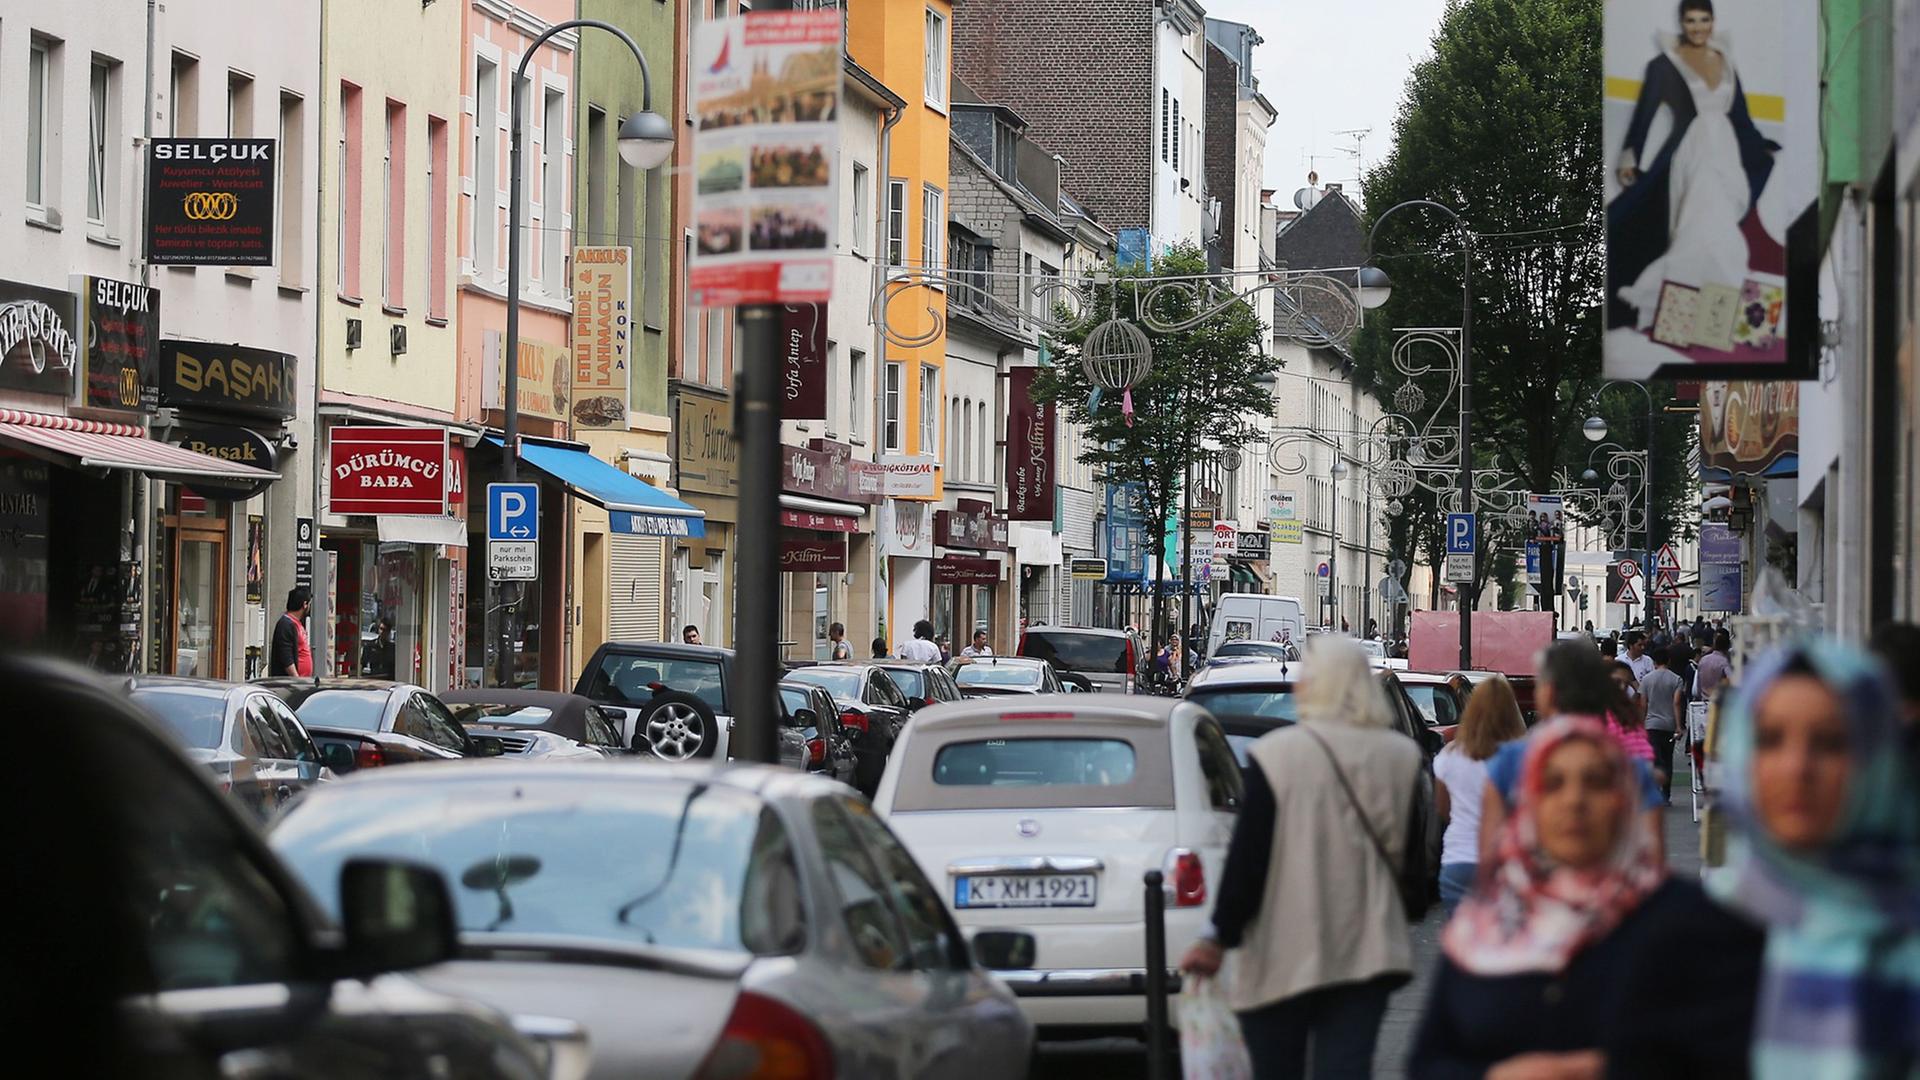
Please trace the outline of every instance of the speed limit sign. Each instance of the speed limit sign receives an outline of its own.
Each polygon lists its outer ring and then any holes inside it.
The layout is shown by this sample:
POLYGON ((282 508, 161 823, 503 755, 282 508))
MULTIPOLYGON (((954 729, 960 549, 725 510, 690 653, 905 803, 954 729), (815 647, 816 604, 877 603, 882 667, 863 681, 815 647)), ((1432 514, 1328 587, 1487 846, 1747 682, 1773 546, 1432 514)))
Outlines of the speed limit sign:
POLYGON ((1639 575, 1640 569, 1638 563, 1632 560, 1620 560, 1615 568, 1620 577, 1631 580, 1639 575))

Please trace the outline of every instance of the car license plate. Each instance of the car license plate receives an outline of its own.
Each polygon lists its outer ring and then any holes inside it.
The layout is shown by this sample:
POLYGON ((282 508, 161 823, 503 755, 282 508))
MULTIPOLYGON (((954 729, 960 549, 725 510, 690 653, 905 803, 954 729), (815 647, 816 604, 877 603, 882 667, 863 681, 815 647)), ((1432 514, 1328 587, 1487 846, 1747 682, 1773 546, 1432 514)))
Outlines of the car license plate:
POLYGON ((955 884, 955 908, 1056 907, 1091 907, 1096 903, 1096 876, 1092 874, 1022 874, 1018 875, 971 875, 957 877, 955 884))

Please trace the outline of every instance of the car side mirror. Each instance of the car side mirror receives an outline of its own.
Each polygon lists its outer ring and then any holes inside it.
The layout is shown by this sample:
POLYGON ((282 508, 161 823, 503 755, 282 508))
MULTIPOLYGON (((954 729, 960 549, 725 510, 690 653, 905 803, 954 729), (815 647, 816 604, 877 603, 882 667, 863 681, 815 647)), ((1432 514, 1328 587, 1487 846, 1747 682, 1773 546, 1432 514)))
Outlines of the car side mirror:
POLYGON ((342 977, 366 979, 384 973, 415 969, 451 959, 457 951, 458 919, 450 892, 440 872, 430 866, 394 860, 362 858, 349 860, 342 868, 340 882, 340 913, 345 936, 342 977))
POLYGON ((815 710, 807 708, 795 709, 792 715, 792 725, 798 727, 811 727, 816 728, 820 726, 820 718, 815 710))
POLYGON ((1429 727, 1422 729, 1419 733, 1419 739, 1425 752, 1428 757, 1436 756, 1444 749, 1445 743, 1444 737, 1435 729, 1429 727))
POLYGON ((487 757, 495 757, 502 756, 505 752, 504 744, 498 737, 486 735, 474 735, 469 733, 468 740, 473 749, 472 756, 487 757))
POLYGON ((355 768, 355 757, 351 749, 343 743, 327 743, 322 746, 320 755, 322 763, 328 768, 336 773, 343 773, 351 771, 355 768))

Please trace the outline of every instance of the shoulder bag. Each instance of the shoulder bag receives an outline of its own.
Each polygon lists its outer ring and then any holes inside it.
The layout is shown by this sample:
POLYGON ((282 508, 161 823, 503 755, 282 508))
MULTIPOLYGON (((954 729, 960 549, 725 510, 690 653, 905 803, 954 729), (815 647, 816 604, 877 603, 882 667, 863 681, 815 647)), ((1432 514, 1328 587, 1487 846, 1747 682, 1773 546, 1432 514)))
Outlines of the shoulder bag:
MULTIPOLYGON (((1419 922, 1430 905, 1431 894, 1424 870, 1425 860, 1413 856, 1425 846, 1418 806, 1414 806, 1408 822, 1406 844, 1401 865, 1396 866, 1378 835, 1374 830, 1335 755, 1322 736, 1309 725, 1302 723, 1295 726, 1310 736, 1320 746, 1338 782, 1360 822, 1364 834, 1395 880, 1405 916, 1409 922, 1419 922)), ((1417 784, 1412 798, 1418 801, 1419 791, 1417 784)))

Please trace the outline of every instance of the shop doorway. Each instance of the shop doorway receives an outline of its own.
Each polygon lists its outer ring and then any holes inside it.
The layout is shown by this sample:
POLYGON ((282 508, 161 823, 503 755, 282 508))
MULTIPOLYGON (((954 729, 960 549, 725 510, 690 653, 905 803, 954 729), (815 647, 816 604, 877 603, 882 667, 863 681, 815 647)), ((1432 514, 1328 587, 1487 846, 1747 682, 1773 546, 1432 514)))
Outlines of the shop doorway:
POLYGON ((184 522, 174 530, 171 632, 168 652, 171 674, 216 679, 226 678, 226 670, 227 536, 223 522, 215 520, 189 526, 184 522))

